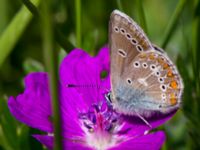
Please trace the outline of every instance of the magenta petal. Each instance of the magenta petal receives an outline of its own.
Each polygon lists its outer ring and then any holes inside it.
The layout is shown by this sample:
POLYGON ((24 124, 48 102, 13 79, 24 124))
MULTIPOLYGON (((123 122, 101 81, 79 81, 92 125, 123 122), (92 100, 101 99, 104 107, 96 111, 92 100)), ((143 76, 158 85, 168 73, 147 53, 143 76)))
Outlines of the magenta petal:
POLYGON ((142 121, 139 117, 129 116, 123 116, 125 122, 126 122, 123 127, 121 132, 126 131, 126 134, 133 135, 140 135, 144 134, 144 132, 151 130, 158 127, 159 126, 163 124, 171 118, 176 112, 177 111, 175 111, 171 113, 166 115, 156 115, 156 114, 151 118, 147 120, 151 126, 153 128, 151 128, 142 121))
POLYGON ((109 73, 110 69, 110 56, 108 47, 105 47, 101 48, 101 49, 98 54, 95 58, 100 62, 98 63, 102 63, 101 64, 102 69, 108 71, 109 73))
POLYGON ((31 135, 41 143, 45 145, 48 149, 48 150, 52 150, 53 148, 53 136, 43 135, 31 135))
POLYGON ((109 92, 111 87, 110 82, 110 56, 109 52, 110 54, 108 47, 104 47, 102 48, 101 49, 96 57, 96 58, 99 63, 100 65, 101 63, 101 70, 106 71, 108 73, 106 78, 102 79, 101 82, 101 86, 104 92, 105 89, 105 93, 108 93, 109 92))
POLYGON ((89 147, 87 147, 81 144, 74 142, 65 141, 64 144, 64 150, 95 150, 89 147))
POLYGON ((68 138, 84 136, 79 120, 79 113, 83 113, 88 111, 89 107, 94 103, 100 101, 104 99, 103 94, 110 87, 109 76, 101 81, 100 75, 101 71, 109 69, 109 53, 108 48, 102 48, 98 55, 94 57, 89 56, 85 51, 77 49, 73 50, 63 61, 61 65, 60 71, 61 85, 60 91, 61 96, 62 122, 63 126, 62 128, 64 138, 68 138), (73 84, 79 87, 67 87, 67 84, 73 84), (104 86, 103 88, 99 88, 99 86, 104 86))
POLYGON ((163 144, 165 140, 165 136, 164 132, 159 131, 154 133, 153 133, 138 137, 134 138, 133 138, 125 142, 124 142, 117 146, 109 149, 110 150, 124 150, 122 149, 131 150, 159 150, 163 144))
POLYGON ((93 103, 103 99, 103 94, 101 93, 105 93, 106 89, 108 91, 110 89, 107 89, 109 86, 109 80, 101 80, 101 72, 109 67, 109 64, 106 63, 102 64, 99 60, 99 59, 104 57, 106 58, 108 54, 106 53, 101 53, 100 57, 97 55, 96 57, 92 57, 88 55, 85 51, 79 49, 75 49, 70 53, 68 55, 62 62, 60 69, 60 76, 62 85, 69 88, 74 88, 83 98, 86 104, 89 106, 93 103), (71 85, 74 87, 69 87, 67 86, 71 85))
MULTIPOLYGON (((86 135, 83 131, 84 127, 82 115, 90 110, 94 103, 99 103, 105 100, 104 94, 110 91, 110 68, 109 51, 107 47, 103 47, 96 57, 92 57, 82 50, 78 49, 74 50, 62 61, 59 74, 60 74, 59 96, 61 113, 62 135, 64 150, 72 149, 77 150, 92 150, 92 148, 82 144, 83 143, 87 143, 86 135), (104 78, 101 77, 102 71, 107 71, 108 75, 104 78)), ((51 121, 51 114, 50 96, 48 86, 48 77, 46 73, 31 73, 25 79, 25 91, 15 98, 10 96, 8 103, 11 113, 20 121, 32 127, 48 132, 53 132, 53 125, 51 121)), ((154 116, 148 121, 152 127, 147 126, 139 117, 126 116, 122 116, 122 124, 124 125, 118 133, 114 132, 112 136, 123 136, 130 139, 117 145, 109 150, 133 149, 138 150, 155 150, 160 148, 165 140, 165 136, 163 132, 158 132, 145 135, 143 134, 148 132, 153 128, 155 128, 165 122, 173 116, 175 112, 171 113, 171 114, 163 116, 154 116)), ((53 136, 43 135, 33 135, 36 139, 45 145, 48 149, 53 149, 53 136)), ((110 113, 104 113, 105 117, 110 115, 110 113)), ((94 124, 96 119, 91 119, 94 124)))
POLYGON ((174 111, 168 114, 158 115, 153 116, 153 117, 150 121, 150 123, 152 127, 152 128, 156 128, 161 125, 162 125, 174 116, 177 111, 177 110, 174 111))
POLYGON ((51 114, 50 97, 48 87, 48 78, 46 73, 33 73, 26 76, 25 81, 25 92, 19 95, 15 98, 14 97, 10 97, 8 101, 8 105, 11 112, 18 120, 34 128, 49 132, 52 132, 53 130, 52 124, 50 120, 51 114))
MULTIPOLYGON (((54 138, 53 136, 43 135, 32 135, 36 140, 37 138, 37 140, 48 148, 48 150, 52 150, 53 148, 53 142, 54 138)), ((90 148, 75 142, 70 142, 66 140, 67 141, 63 141, 63 146, 64 150, 94 150, 90 148)))
POLYGON ((64 138, 69 138, 83 136, 83 132, 80 125, 79 120, 79 112, 86 112, 88 108, 88 107, 81 95, 74 89, 73 88, 65 89, 67 88, 62 86, 60 89, 61 93, 60 97, 61 99, 60 104, 61 102, 62 124, 62 133, 64 138))

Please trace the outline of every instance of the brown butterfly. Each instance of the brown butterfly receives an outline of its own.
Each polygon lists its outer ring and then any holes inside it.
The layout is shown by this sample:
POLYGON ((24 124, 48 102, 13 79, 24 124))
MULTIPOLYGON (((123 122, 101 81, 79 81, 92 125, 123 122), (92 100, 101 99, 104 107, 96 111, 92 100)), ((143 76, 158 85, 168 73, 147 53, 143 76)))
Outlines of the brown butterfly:
POLYGON ((180 75, 176 67, 164 51, 151 43, 141 28, 130 17, 123 13, 117 10, 114 10, 111 15, 109 25, 109 46, 111 53, 111 90, 110 97, 111 103, 114 109, 122 114, 138 116, 144 121, 148 124, 148 122, 144 119, 151 117, 155 112, 166 114, 172 112, 180 107, 182 92, 183 94, 183 83, 180 75))

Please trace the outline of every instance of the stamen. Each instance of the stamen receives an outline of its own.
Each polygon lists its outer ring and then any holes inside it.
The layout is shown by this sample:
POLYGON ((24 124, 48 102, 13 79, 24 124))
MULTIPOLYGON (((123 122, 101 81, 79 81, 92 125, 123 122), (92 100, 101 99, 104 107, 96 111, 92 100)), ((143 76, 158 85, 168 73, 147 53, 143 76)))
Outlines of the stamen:
POLYGON ((106 107, 106 110, 103 106, 103 104, 94 104, 89 108, 88 112, 80 113, 79 114, 79 119, 82 125, 82 127, 86 135, 86 144, 96 148, 97 149, 102 148, 102 146, 106 149, 110 147, 120 141, 116 140, 115 136, 114 136, 118 131, 121 125, 121 119, 120 115, 113 111, 114 110, 109 108, 111 107, 106 107), (112 141, 111 143, 108 141, 112 141))

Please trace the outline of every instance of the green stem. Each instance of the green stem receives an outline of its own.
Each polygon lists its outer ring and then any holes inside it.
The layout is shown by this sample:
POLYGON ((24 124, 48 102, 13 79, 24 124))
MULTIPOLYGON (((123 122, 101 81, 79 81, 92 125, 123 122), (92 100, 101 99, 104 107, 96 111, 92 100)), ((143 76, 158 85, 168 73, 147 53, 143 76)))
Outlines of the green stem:
POLYGON ((9 1, 5 0, 1 0, 0 3, 0 16, 1 20, 0 27, 0 36, 2 32, 9 22, 9 20, 10 14, 9 16, 10 8, 9 10, 10 6, 10 5, 9 1))
MULTIPOLYGON (((11 52, 17 42, 26 28, 28 24, 32 18, 33 17, 32 15, 27 8, 23 6, 15 16, 12 20, 8 26, 4 31, 0 37, 0 66, 2 65, 5 60, 11 52)), ((41 0, 32 0, 33 4, 37 6, 39 5, 41 0)))
POLYGON ((193 31, 193 36, 192 45, 193 43, 192 52, 192 57, 193 55, 192 60, 193 69, 194 77, 195 77, 194 80, 198 80, 199 79, 198 74, 198 69, 199 71, 198 64, 198 60, 199 62, 198 57, 198 45, 199 41, 196 41, 200 39, 197 39, 198 35, 198 33, 199 19, 200 18, 196 17, 193 22, 193 29, 192 27, 193 31))
POLYGON ((75 48, 74 45, 72 45, 66 37, 60 30, 56 28, 56 30, 54 27, 55 31, 55 35, 56 39, 55 39, 62 48, 68 53, 73 49, 75 48))
POLYGON ((117 5, 119 10, 123 11, 123 9, 122 5, 121 0, 117 0, 117 5))
POLYGON ((140 22, 141 25, 146 34, 148 34, 147 26, 146 22, 145 15, 143 7, 143 1, 141 0, 137 0, 138 5, 138 9, 140 22))
POLYGON ((36 6, 29 0, 22 0, 23 3, 29 10, 33 15, 39 17, 39 11, 38 11, 36 6))
POLYGON ((165 33, 164 36, 162 44, 161 44, 163 49, 165 49, 167 45, 175 30, 178 23, 178 21, 182 12, 187 1, 188 0, 179 0, 179 3, 178 3, 174 12, 170 20, 165 33))
POLYGON ((167 143, 164 143, 162 147, 162 150, 167 150, 168 148, 167 147, 167 143))
POLYGON ((200 10, 199 12, 200 6, 200 1, 198 1, 198 2, 195 9, 193 23, 193 38, 192 42, 193 46, 192 51, 193 49, 192 53, 193 55, 192 60, 194 76, 195 77, 194 79, 196 83, 196 93, 199 93, 200 91, 200 61, 198 60, 200 56, 200 50, 199 52, 200 46, 199 40, 200 38, 200 10))
POLYGON ((76 46, 80 48, 81 48, 81 0, 77 0, 75 1, 76 15, 76 46))
POLYGON ((61 121, 59 105, 58 83, 58 59, 57 61, 58 56, 55 45, 54 39, 53 22, 52 24, 51 12, 50 7, 51 9, 51 0, 45 0, 47 1, 42 1, 43 15, 42 14, 43 28, 43 39, 44 57, 46 65, 49 75, 50 82, 51 96, 53 112, 54 135, 54 150, 62 150, 62 142, 61 121))

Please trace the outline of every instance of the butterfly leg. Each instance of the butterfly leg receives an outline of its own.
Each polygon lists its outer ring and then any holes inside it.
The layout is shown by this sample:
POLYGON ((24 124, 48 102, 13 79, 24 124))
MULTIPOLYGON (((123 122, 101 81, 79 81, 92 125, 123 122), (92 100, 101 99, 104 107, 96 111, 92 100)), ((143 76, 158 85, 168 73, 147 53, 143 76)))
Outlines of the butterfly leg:
POLYGON ((147 125, 152 129, 152 127, 146 119, 138 113, 136 111, 137 116, 147 125))
POLYGON ((111 94, 111 92, 107 92, 109 93, 105 94, 106 101, 109 107, 110 108, 114 109, 113 108, 111 94))

